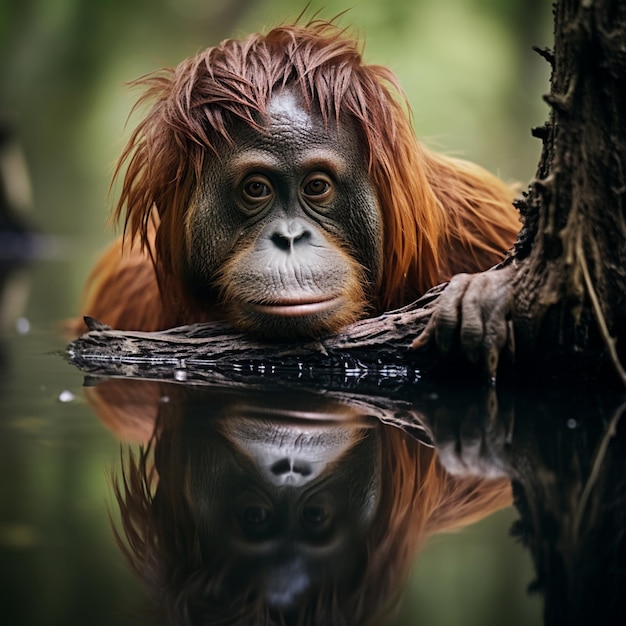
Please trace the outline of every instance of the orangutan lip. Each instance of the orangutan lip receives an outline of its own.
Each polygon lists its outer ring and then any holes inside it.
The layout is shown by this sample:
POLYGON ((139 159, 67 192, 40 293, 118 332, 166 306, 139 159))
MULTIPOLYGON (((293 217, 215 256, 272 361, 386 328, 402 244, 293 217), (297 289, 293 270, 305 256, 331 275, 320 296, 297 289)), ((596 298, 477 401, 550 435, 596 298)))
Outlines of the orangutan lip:
POLYGON ((279 301, 269 304, 249 303, 250 307, 253 311, 267 315, 283 317, 294 317, 307 316, 321 313, 335 307, 341 299, 341 296, 328 298, 324 300, 315 300, 303 298, 279 301))

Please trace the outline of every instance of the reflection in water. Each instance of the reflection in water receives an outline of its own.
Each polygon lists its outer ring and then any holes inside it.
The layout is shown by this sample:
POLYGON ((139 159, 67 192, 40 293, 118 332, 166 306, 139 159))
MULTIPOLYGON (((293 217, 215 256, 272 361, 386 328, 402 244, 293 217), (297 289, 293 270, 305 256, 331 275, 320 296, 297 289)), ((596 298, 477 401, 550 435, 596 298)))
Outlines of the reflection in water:
POLYGON ((442 463, 451 474, 459 476, 507 476, 511 479, 515 505, 520 515, 511 532, 530 550, 536 572, 536 579, 529 588, 544 596, 544 623, 549 626, 618 625, 626 624, 626 605, 623 592, 626 587, 626 434, 623 415, 626 410, 626 396, 606 389, 570 390, 557 392, 527 390, 515 395, 501 393, 497 399, 494 389, 425 399, 418 403, 423 414, 427 416, 442 463))
MULTIPOLYGON (((7 120, 0 117, 0 341, 10 328, 11 329, 21 314, 26 302, 29 290, 29 279, 24 269, 24 263, 35 256, 34 238, 28 223, 27 213, 31 210, 32 202, 29 177, 25 161, 11 125, 7 120)), ((2 345, 0 343, 0 369, 4 358, 2 345)))
POLYGON ((196 388, 128 380, 110 380, 87 390, 96 413, 121 437, 145 442, 137 455, 129 451, 115 489, 122 516, 120 544, 136 573, 142 578, 164 617, 172 624, 388 624, 417 550, 427 535, 469 524, 510 502, 509 481, 472 476, 453 477, 440 466, 434 448, 377 419, 382 407, 362 397, 336 396, 302 392, 196 388))

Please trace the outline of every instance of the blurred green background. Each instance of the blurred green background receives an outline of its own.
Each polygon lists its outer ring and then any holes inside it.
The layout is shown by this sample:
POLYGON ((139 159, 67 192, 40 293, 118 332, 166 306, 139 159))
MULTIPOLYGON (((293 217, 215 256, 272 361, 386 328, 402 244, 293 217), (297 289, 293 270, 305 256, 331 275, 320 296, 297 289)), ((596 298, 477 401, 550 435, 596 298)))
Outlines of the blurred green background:
MULTIPOLYGON (((57 401, 60 390, 71 389, 80 397, 81 376, 48 352, 63 347, 63 339, 54 333, 56 321, 76 313, 82 284, 100 249, 115 233, 104 228, 116 191, 107 196, 113 165, 137 119, 126 122, 136 95, 123 84, 143 74, 177 62, 226 37, 240 36, 292 20, 307 6, 306 15, 331 18, 349 8, 338 21, 364 40, 367 61, 387 65, 397 73, 413 107, 416 134, 429 146, 476 161, 507 179, 525 183, 533 176, 541 144, 530 136, 530 128, 544 123, 548 112, 540 97, 548 90, 549 67, 530 48, 552 44, 550 4, 547 0, 329 0, 305 2, 254 0, 0 0, 0 115, 10 121, 21 144, 30 173, 33 196, 32 222, 43 232, 55 236, 47 260, 28 267, 30 291, 23 313, 30 321, 31 333, 1 338, 0 354, 8 354, 9 369, 0 368, 0 470, 3 476, 0 497, 0 585, 12 610, 0 618, 0 624, 135 624, 123 607, 136 606, 138 590, 113 546, 105 505, 107 494, 104 467, 115 462, 119 447, 80 400, 64 405, 57 401)), ((507 510, 453 537, 436 538, 425 550, 411 582, 410 602, 401 618, 401 625, 492 626, 539 624, 539 601, 524 594, 532 575, 528 556, 505 536, 514 514, 507 510)))

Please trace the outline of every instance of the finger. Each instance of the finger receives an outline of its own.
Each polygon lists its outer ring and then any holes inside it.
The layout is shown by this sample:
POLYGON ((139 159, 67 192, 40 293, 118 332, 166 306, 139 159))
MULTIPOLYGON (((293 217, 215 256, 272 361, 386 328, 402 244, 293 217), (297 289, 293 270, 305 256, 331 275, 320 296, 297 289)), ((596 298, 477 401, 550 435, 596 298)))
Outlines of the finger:
POLYGON ((436 309, 431 316, 428 322, 425 327, 419 335, 414 339, 410 345, 410 348, 413 349, 418 350, 430 344, 433 338, 436 324, 436 309))
POLYGON ((435 323, 435 341, 441 353, 445 355, 450 351, 456 337, 461 320, 461 308, 467 288, 471 283, 471 276, 468 274, 458 274, 453 277, 448 285, 441 295, 438 302, 435 323))
POLYGON ((511 363, 513 363, 515 359, 515 343, 514 324, 512 318, 507 321, 507 355, 511 363))
POLYGON ((496 375, 501 353, 504 348, 510 341, 509 336, 512 329, 508 319, 511 309, 511 298, 507 290, 504 293, 496 294, 488 310, 485 321, 483 345, 483 360, 488 376, 495 382, 496 375))
POLYGON ((477 363, 482 353, 484 330, 483 312, 485 305, 485 291, 483 288, 483 281, 481 276, 476 276, 467 288, 462 304, 462 317, 460 335, 461 346, 465 354, 472 363, 477 363))
POLYGON ((500 355, 503 348, 507 344, 508 328, 507 323, 505 319, 498 316, 492 316, 486 321, 483 346, 484 360, 484 365, 488 375, 491 379, 495 379, 497 371, 500 355))
POLYGON ((417 350, 425 347, 434 341, 441 353, 446 354, 450 349, 457 331, 460 317, 459 308, 470 277, 466 274, 461 274, 453 277, 450 282, 441 293, 430 318, 426 326, 422 331, 413 341, 410 347, 417 350))

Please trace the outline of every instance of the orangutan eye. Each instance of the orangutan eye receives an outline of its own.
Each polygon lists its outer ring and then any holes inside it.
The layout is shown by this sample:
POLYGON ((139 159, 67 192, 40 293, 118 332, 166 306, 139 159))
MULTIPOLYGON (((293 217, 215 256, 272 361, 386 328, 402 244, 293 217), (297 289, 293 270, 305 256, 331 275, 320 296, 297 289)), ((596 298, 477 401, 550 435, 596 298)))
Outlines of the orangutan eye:
POLYGON ((330 519, 330 513, 326 508, 319 506, 308 506, 303 508, 302 515, 303 520, 309 527, 319 529, 327 526, 330 519))
POLYGON ((307 195, 318 196, 324 194, 328 190, 330 185, 325 181, 321 179, 316 179, 311 181, 306 185, 304 190, 307 195))
POLYGON ((303 186, 303 194, 315 202, 324 202, 329 200, 333 194, 333 190, 332 181, 325 175, 317 172, 306 179, 303 186))
POLYGON ((266 197, 271 194, 268 186, 258 181, 255 181, 248 184, 245 189, 245 193, 251 198, 261 198, 266 197))
POLYGON ((267 507, 260 505, 250 505, 243 510, 242 517, 245 524, 251 527, 258 527, 263 525, 270 519, 270 512, 267 507))
POLYGON ((244 181, 242 188, 242 192, 243 200, 247 203, 254 205, 264 202, 271 197, 273 193, 271 184, 265 177, 257 176, 252 176, 244 181))

